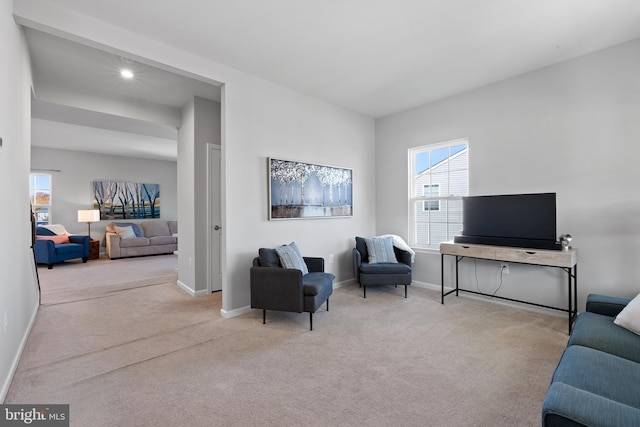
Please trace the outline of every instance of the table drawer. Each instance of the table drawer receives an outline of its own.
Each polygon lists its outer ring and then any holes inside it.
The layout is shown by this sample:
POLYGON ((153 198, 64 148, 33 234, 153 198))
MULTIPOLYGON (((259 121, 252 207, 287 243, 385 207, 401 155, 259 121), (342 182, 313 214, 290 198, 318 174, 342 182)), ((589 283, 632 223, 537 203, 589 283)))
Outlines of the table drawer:
POLYGON ((485 245, 462 244, 440 243, 440 254, 464 256, 479 258, 494 259, 495 257, 496 247, 485 245))
POLYGON ((571 268, 576 264, 577 258, 576 250, 563 251, 551 250, 544 250, 521 248, 508 248, 496 247, 495 259, 501 261, 550 266, 571 268))

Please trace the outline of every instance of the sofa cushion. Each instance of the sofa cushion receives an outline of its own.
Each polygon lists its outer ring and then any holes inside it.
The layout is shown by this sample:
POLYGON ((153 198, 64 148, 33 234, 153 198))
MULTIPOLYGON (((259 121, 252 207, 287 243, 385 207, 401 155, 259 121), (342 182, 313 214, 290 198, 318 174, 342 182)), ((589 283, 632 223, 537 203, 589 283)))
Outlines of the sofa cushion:
POLYGON ((552 387, 558 384, 563 384, 569 387, 560 387, 565 392, 559 396, 549 392, 543 406, 543 417, 550 412, 558 413, 565 412, 565 417, 585 425, 604 425, 598 421, 604 412, 609 419, 607 425, 640 425, 640 365, 629 360, 591 348, 574 345, 565 350, 552 378, 552 387), (629 412, 624 411, 624 418, 618 419, 617 411, 610 411, 614 408, 620 409, 624 406, 635 409, 629 412), (552 399, 562 399, 562 403, 548 401, 552 399))
POLYGON ((65 254, 75 254, 79 253, 82 257, 83 248, 83 244, 70 243, 65 244, 60 244, 55 246, 55 252, 57 256, 65 254))
POLYGON ((634 299, 630 301, 624 309, 618 314, 614 320, 615 324, 624 328, 636 334, 640 334, 640 294, 634 298, 634 299))
POLYGON ((122 248, 126 248, 144 246, 149 246, 150 243, 148 238, 144 237, 138 238, 139 237, 135 237, 133 238, 125 239, 121 239, 120 242, 120 247, 122 248))
POLYGON ((63 235, 37 235, 36 237, 39 239, 48 240, 52 240, 56 245, 59 244, 64 244, 69 243, 69 236, 65 234, 61 234, 63 235))
POLYGON ((165 221, 158 220, 156 221, 147 221, 140 223, 141 226, 144 232, 144 237, 167 236, 171 236, 171 233, 169 229, 168 223, 165 221))
POLYGON ((308 274, 308 268, 295 242, 292 242, 288 245, 284 245, 274 248, 277 254, 283 267, 291 269, 296 269, 301 271, 303 275, 308 274))
POLYGON ((367 249, 366 241, 365 238, 359 237, 355 237, 356 243, 356 248, 360 254, 362 262, 368 262, 369 255, 367 249))
POLYGON ((157 236, 153 237, 149 237, 149 244, 152 245, 162 245, 175 244, 176 242, 176 237, 172 236, 157 236))
POLYGON ((360 269, 361 273, 368 274, 396 274, 411 273, 411 267, 403 263, 385 263, 365 264, 363 263, 360 269))
POLYGON ((259 256, 260 266, 265 267, 282 267, 280 260, 277 253, 275 249, 267 248, 260 248, 258 252, 259 252, 259 256))
POLYGON ((589 312, 583 312, 578 316, 574 325, 568 342, 568 346, 577 345, 588 347, 609 353, 636 362, 640 363, 640 337, 633 333, 615 324, 612 317, 597 314, 589 312))
POLYGON ((328 286, 333 287, 332 282, 335 278, 334 274, 322 272, 310 272, 302 277, 303 291, 303 296, 313 296, 317 295, 321 292, 323 287, 328 286))

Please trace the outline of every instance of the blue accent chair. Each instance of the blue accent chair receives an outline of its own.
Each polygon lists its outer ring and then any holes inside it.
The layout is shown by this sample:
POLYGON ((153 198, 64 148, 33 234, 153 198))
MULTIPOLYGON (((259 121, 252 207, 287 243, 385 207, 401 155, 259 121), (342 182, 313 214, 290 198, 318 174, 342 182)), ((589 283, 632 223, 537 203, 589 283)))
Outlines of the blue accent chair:
MULTIPOLYGON (((47 264, 48 269, 52 269, 54 264, 68 260, 81 258, 84 264, 87 262, 89 255, 89 244, 90 240, 89 236, 81 235, 69 235, 69 243, 59 244, 55 244, 52 240, 36 238, 34 248, 36 263, 41 264, 47 264)), ((44 227, 36 227, 36 236, 55 236, 56 234, 44 227)))
POLYGON ((310 315, 310 330, 313 330, 313 315, 326 301, 326 310, 329 311, 329 298, 332 294, 334 274, 324 272, 324 259, 320 257, 302 257, 310 273, 303 275, 300 270, 282 267, 275 250, 268 248, 259 248, 259 257, 254 258, 250 273, 251 308, 263 309, 263 324, 266 324, 266 310, 303 313, 308 311, 310 315))
POLYGON ((352 249, 353 259, 353 270, 355 279, 363 289, 363 297, 366 298, 366 290, 367 286, 393 285, 398 286, 404 286, 404 297, 407 298, 407 288, 412 282, 411 254, 394 246, 395 255, 398 263, 376 263, 372 264, 368 262, 369 256, 365 239, 361 237, 356 237, 356 246, 352 249))

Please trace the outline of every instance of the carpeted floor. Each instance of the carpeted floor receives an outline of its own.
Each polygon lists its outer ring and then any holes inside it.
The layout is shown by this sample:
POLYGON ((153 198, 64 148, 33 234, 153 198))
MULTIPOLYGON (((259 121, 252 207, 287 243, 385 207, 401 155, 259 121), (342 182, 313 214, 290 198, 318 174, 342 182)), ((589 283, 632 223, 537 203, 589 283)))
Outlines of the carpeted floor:
POLYGON ((308 331, 308 314, 267 312, 267 324, 262 326, 260 310, 232 319, 220 318, 221 293, 192 299, 176 286, 176 255, 132 259, 100 260, 39 269, 42 289, 42 304, 5 403, 70 403, 71 426, 435 426, 539 426, 540 409, 550 378, 568 339, 565 318, 536 313, 476 299, 452 296, 441 306, 439 293, 410 286, 408 299, 403 298, 403 288, 384 287, 368 289, 366 300, 357 285, 335 289, 328 312, 323 308, 314 317, 314 331, 308 331))

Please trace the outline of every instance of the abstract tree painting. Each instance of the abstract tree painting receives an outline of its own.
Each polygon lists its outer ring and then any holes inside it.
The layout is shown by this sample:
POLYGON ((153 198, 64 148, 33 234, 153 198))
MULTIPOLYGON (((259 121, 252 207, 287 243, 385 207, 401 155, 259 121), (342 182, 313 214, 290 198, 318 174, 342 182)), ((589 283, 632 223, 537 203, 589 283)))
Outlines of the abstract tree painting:
POLYGON ((160 188, 159 184, 154 184, 108 181, 93 181, 93 209, 100 210, 100 220, 129 219, 160 218, 160 188))
POLYGON ((352 197, 353 179, 353 173, 351 169, 268 158, 269 188, 269 219, 298 219, 344 217, 353 215, 352 197))

